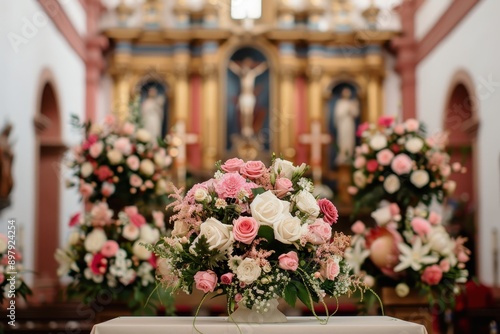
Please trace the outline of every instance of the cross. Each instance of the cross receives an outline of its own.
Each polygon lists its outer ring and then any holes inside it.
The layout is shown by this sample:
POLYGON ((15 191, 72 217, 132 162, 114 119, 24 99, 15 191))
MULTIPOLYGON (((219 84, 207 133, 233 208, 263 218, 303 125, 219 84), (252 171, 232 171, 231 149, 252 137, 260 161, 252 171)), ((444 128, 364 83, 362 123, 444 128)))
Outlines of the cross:
POLYGON ((299 135, 299 142, 303 144, 309 144, 311 147, 311 163, 314 183, 317 184, 321 182, 321 162, 322 156, 321 152, 322 148, 322 145, 327 144, 331 142, 331 138, 329 134, 325 134, 321 132, 321 125, 319 121, 312 121, 311 126, 311 132, 306 134, 299 135))
POLYGON ((174 135, 178 140, 179 144, 177 145, 178 153, 176 159, 177 175, 178 179, 179 187, 185 186, 186 176, 186 151, 187 145, 193 144, 197 143, 198 139, 198 135, 193 133, 186 133, 186 126, 184 120, 179 120, 174 127, 174 135))

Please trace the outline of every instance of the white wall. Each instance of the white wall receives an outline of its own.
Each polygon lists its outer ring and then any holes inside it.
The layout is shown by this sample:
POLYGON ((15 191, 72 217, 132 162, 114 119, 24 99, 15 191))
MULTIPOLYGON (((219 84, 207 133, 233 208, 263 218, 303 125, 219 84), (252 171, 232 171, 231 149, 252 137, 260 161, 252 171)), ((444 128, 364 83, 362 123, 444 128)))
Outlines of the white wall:
POLYGON ((448 8, 453 1, 454 0, 426 0, 419 8, 416 14, 415 19, 415 36, 417 40, 422 39, 441 17, 448 8))
MULTIPOLYGON (((38 2, 34 0, 21 0, 0 10, 0 125, 9 120, 15 126, 11 135, 15 157, 13 169, 15 185, 11 198, 13 204, 0 215, 0 232, 6 233, 7 218, 16 218, 18 226, 24 226, 24 240, 22 240, 24 251, 24 264, 26 268, 34 268, 35 216, 35 199, 36 151, 33 118, 37 111, 40 77, 43 70, 47 69, 52 72, 61 118, 63 142, 70 147, 78 141, 80 135, 69 127, 70 114, 75 114, 84 117, 85 95, 85 65, 48 18, 38 2), (23 43, 16 46, 10 42, 9 38, 23 38, 23 43), (34 29, 28 29, 28 22, 39 24, 34 29)), ((60 219, 61 243, 66 238, 68 218, 79 208, 75 189, 67 190, 63 188, 63 178, 61 183, 53 186, 61 188, 60 219)))
POLYGON ((478 135, 477 170, 478 189, 479 237, 478 243, 479 277, 482 282, 488 284, 493 284, 492 253, 492 240, 491 235, 493 227, 500 228, 500 133, 498 129, 500 124, 500 43, 496 43, 500 29, 500 21, 497 16, 500 11, 500 0, 483 0, 477 5, 472 10, 462 21, 419 65, 417 69, 417 89, 418 117, 427 123, 430 132, 440 129, 443 123, 443 113, 447 101, 445 101, 454 74, 462 69, 468 72, 473 79, 478 99, 480 127, 478 135))

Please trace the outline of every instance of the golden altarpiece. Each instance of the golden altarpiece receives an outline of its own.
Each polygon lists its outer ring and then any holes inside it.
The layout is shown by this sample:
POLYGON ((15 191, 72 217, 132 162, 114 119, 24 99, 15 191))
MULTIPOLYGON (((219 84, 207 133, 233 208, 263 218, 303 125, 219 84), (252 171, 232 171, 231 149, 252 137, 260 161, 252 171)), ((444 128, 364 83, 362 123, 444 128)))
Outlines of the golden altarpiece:
POLYGON ((380 26, 379 11, 372 2, 368 8, 357 8, 348 0, 146 0, 142 1, 121 1, 107 10, 103 17, 103 32, 110 40, 107 70, 113 80, 113 111, 122 117, 126 116, 133 94, 139 94, 142 100, 148 98, 148 89, 155 87, 154 95, 163 95, 163 132, 181 124, 184 150, 177 167, 195 174, 212 171, 217 160, 237 155, 249 159, 259 159, 273 152, 297 163, 306 162, 313 166, 315 179, 334 185, 337 179, 350 180, 349 176, 339 178, 339 173, 348 172, 343 163, 335 163, 338 154, 337 129, 334 112, 336 103, 347 89, 350 100, 356 100, 359 109, 352 122, 375 121, 383 112, 383 84, 385 72, 383 47, 397 32, 380 26), (261 67, 251 80, 254 90, 243 97, 243 74, 261 67), (250 121, 245 119, 243 104, 249 102, 251 107, 250 121))

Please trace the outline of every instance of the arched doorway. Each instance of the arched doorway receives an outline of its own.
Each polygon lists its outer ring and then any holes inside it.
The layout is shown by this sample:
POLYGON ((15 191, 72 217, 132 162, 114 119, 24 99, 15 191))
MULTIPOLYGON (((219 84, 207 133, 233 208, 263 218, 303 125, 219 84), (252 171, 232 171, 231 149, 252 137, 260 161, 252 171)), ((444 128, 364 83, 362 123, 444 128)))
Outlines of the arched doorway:
POLYGON ((469 238, 468 246, 472 251, 471 259, 467 265, 471 277, 476 275, 477 269, 476 264, 475 253, 477 234, 477 192, 475 180, 476 167, 475 163, 478 122, 475 101, 472 86, 467 79, 462 73, 452 86, 446 106, 444 123, 443 127, 448 134, 448 148, 452 162, 460 162, 467 172, 452 174, 451 179, 456 182, 456 188, 453 194, 447 199, 447 203, 450 233, 455 236, 464 236, 469 238))
POLYGON ((58 265, 54 258, 55 251, 59 245, 59 214, 60 192, 60 165, 61 155, 65 149, 61 139, 61 128, 60 113, 56 96, 53 86, 49 83, 44 83, 38 110, 35 117, 34 124, 36 129, 38 146, 38 168, 36 168, 36 216, 35 239, 35 266, 34 293, 35 303, 48 303, 53 302, 57 293, 58 282, 57 269, 58 265))

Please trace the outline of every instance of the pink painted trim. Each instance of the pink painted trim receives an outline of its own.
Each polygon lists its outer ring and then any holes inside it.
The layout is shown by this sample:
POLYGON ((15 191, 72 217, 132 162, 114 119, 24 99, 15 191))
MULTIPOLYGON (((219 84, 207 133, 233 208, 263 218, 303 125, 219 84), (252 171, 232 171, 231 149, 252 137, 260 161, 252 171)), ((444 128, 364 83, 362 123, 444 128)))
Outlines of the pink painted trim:
POLYGON ((297 77, 295 81, 295 89, 296 93, 295 96, 295 111, 296 115, 295 119, 296 121, 295 126, 296 132, 294 136, 295 140, 296 153, 295 164, 308 163, 309 160, 308 157, 307 146, 299 143, 297 139, 299 135, 307 132, 307 120, 306 97, 306 92, 307 94, 305 78, 303 77, 297 77))
MULTIPOLYGON (((191 118, 187 121, 189 122, 188 126, 189 132, 198 134, 200 137, 201 119, 201 79, 199 75, 192 76, 190 81, 191 101, 191 118)), ((201 155, 201 145, 200 143, 201 139, 199 136, 198 142, 190 145, 189 150, 187 150, 187 158, 189 162, 189 166, 195 170, 200 170, 202 166, 201 155)))
POLYGON ((80 36, 61 6, 58 1, 54 0, 37 0, 54 23, 60 32, 65 38, 69 44, 75 51, 79 55, 82 60, 86 60, 86 52, 84 39, 80 36))

